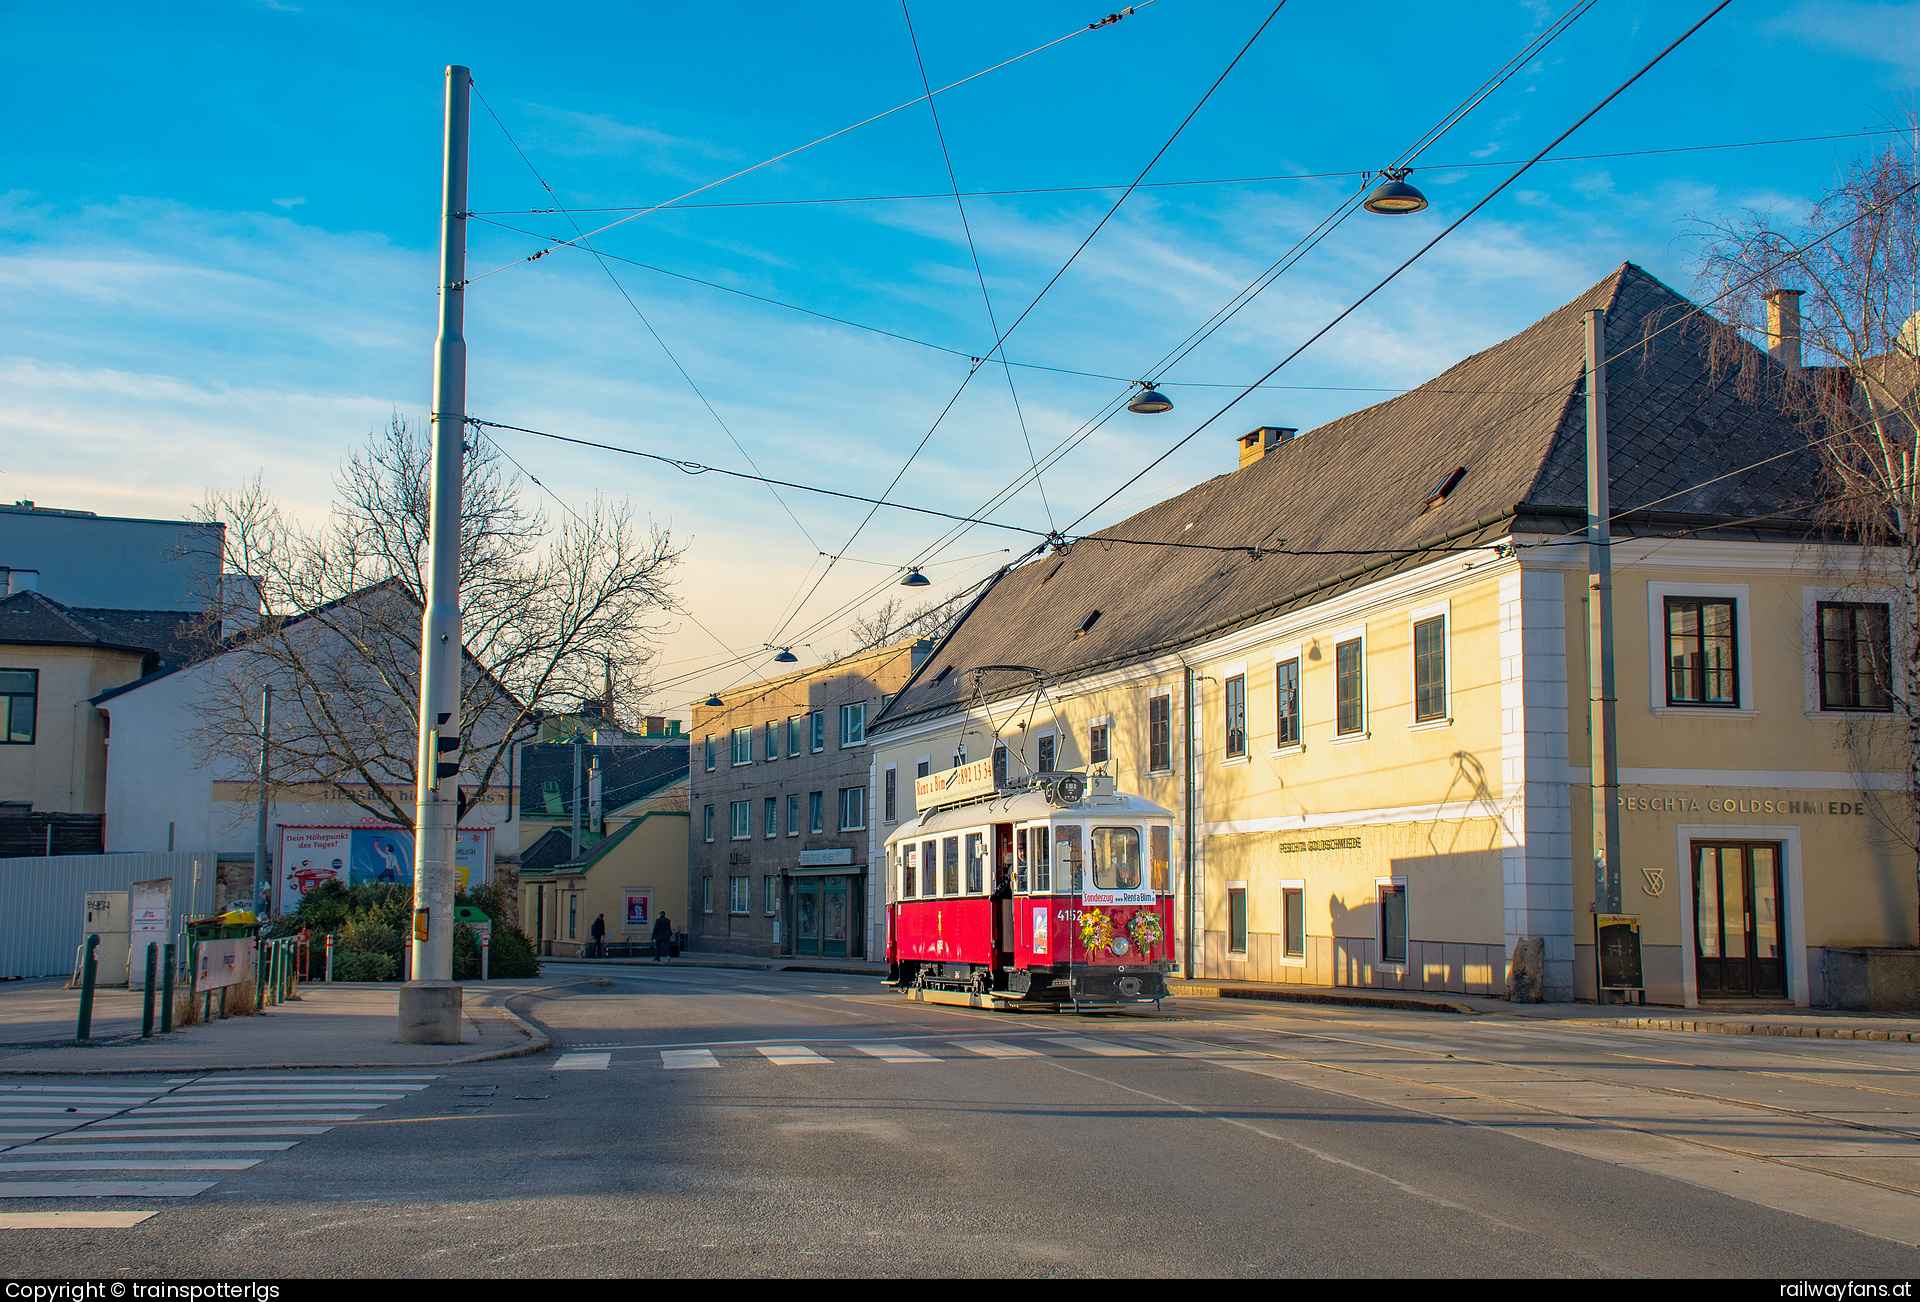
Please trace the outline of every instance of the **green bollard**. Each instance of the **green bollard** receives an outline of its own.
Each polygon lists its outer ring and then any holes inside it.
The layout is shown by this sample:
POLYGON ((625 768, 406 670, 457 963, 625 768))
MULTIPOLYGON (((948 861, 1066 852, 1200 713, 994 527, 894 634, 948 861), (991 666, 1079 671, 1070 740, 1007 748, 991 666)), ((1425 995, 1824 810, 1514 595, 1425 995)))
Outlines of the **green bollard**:
POLYGON ((161 1030, 162 1034, 171 1033, 173 1026, 174 967, 176 952, 175 945, 167 944, 164 948, 163 958, 164 976, 161 991, 161 1030))
POLYGON ((147 947, 146 958, 141 1038, 151 1038, 153 1031, 158 953, 158 946, 151 941, 147 947))
POLYGON ((82 983, 75 1043, 84 1045, 89 1041, 97 965, 96 950, 100 943, 100 936, 96 933, 88 934, 82 968, 82 983))
POLYGON ((229 987, 223 986, 219 988, 219 1018, 223 1020, 229 1016, 227 1009, 227 993, 229 987))

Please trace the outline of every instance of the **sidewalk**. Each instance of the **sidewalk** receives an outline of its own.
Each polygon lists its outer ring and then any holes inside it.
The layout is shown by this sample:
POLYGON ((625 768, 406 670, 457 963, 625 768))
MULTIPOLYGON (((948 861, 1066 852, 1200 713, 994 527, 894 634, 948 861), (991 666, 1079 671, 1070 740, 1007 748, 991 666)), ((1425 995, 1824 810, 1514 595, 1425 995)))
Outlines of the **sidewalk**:
MULTIPOLYGON (((884 977, 889 970, 887 963, 855 959, 759 959, 743 956, 716 954, 682 953, 674 958, 657 963, 659 968, 686 967, 751 971, 782 971, 884 977)), ((575 958, 548 955, 541 958, 542 966, 556 964, 595 966, 657 966, 650 957, 575 958)))
POLYGON ((538 1053, 549 1047, 549 1038, 502 1007, 506 996, 550 982, 467 983, 461 1045, 409 1045, 395 1041, 399 985, 342 983, 302 986, 300 1001, 276 1004, 263 1014, 219 1020, 162 1034, 140 1039, 141 992, 96 990, 91 1044, 74 1044, 79 992, 64 990, 57 980, 0 984, 0 1074, 99 1074, 303 1068, 396 1068, 437 1067, 538 1053))
POLYGON ((1402 991, 1224 980, 1168 979, 1169 992, 1177 999, 1223 998, 1397 1009, 1445 1014, 1500 1017, 1626 1028, 1703 1033, 1894 1041, 1920 1043, 1920 1013, 1893 1014, 1751 1005, 1686 1009, 1652 1005, 1606 1005, 1587 1003, 1515 1004, 1501 998, 1446 992, 1402 991))

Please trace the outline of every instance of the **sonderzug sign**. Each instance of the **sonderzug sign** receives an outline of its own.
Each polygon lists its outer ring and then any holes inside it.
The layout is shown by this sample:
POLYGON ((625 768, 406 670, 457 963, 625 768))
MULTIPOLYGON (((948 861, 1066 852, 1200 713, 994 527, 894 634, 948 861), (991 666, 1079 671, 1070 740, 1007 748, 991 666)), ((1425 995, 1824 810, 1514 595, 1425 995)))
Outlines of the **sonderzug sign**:
POLYGON ((1866 803, 1859 793, 1848 793, 1848 798, 1813 798, 1812 793, 1803 793, 1800 798, 1769 798, 1753 796, 1724 797, 1656 796, 1619 796, 1619 808, 1629 812, 1649 812, 1769 814, 1795 816, 1858 816, 1867 813, 1866 803))
POLYGON ((996 789, 992 760, 987 758, 915 779, 916 808, 923 809, 992 794, 996 789))

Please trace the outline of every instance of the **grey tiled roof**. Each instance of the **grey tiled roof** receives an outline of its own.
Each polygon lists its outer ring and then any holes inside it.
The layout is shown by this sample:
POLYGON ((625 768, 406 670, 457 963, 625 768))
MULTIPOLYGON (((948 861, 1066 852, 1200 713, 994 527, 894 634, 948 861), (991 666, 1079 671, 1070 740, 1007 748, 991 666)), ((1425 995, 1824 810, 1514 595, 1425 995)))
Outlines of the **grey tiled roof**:
POLYGON ((190 659, 202 618, 193 612, 73 608, 35 591, 21 591, 0 601, 0 644, 27 645, 91 646, 149 653, 160 667, 174 667, 190 659))
MULTIPOLYGON (((1531 531, 1557 533, 1579 526, 1585 503, 1584 312, 1596 306, 1608 310, 1608 367, 1611 489, 1616 514, 1666 498, 1655 509, 1733 521, 1805 502, 1819 474, 1805 434, 1784 415, 1741 403, 1732 380, 1711 374, 1700 332, 1677 326, 1646 340, 1693 305, 1635 265, 1627 263, 1596 286, 1519 334, 1461 362, 1425 385, 1312 430, 1231 474, 1219 476, 1085 539, 1006 571, 875 725, 957 705, 972 693, 969 669, 992 664, 1032 665, 1058 678, 1122 663, 1327 598, 1396 569, 1428 562, 1438 546, 1457 546, 1527 528, 1513 517, 1539 516, 1531 531), (1126 540, 1315 552, 1308 555, 1134 545, 1126 540), (1466 473, 1444 501, 1423 511, 1428 496, 1458 466, 1466 473), (1784 460, 1710 484, 1705 481, 1782 451, 1784 460), (1075 632, 1096 609, 1101 615, 1081 636, 1075 632)), ((1003 673, 988 679, 988 696, 1025 685, 1003 673)))
MULTIPOLYGON (((587 774, 596 760, 602 773, 602 807, 608 813, 657 791, 688 775, 691 751, 687 739, 679 738, 656 744, 632 745, 581 745, 581 789, 583 800, 588 792, 587 774)), ((567 742, 524 745, 520 751, 520 807, 523 815, 570 818, 573 792, 573 746, 567 742), (545 784, 552 781, 559 809, 551 811, 546 801, 545 784)))

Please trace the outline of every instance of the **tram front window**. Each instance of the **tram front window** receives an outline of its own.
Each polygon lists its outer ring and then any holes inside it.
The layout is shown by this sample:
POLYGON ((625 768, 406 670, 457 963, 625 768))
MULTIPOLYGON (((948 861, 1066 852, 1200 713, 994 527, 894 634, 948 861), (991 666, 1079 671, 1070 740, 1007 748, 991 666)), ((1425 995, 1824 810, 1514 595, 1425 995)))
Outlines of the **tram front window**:
POLYGON ((943 838, 941 842, 942 854, 942 893, 946 895, 958 895, 960 891, 960 842, 957 836, 943 838))
POLYGON ((1138 890, 1141 881, 1140 838, 1138 829, 1129 827, 1094 827, 1091 834, 1092 874, 1094 890, 1138 890))
POLYGON ((1078 825, 1066 825, 1053 829, 1056 846, 1056 859, 1065 888, 1074 893, 1083 891, 1082 828, 1078 825))
POLYGON ((984 889, 984 867, 983 834, 975 833, 966 835, 966 891, 971 894, 981 893, 984 889))
POLYGON ((1049 828, 1040 827, 1029 830, 1032 841, 1033 888, 1036 893, 1050 893, 1052 889, 1049 828))

